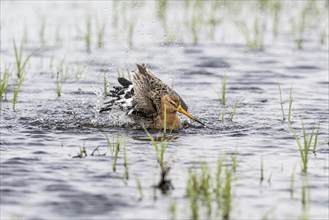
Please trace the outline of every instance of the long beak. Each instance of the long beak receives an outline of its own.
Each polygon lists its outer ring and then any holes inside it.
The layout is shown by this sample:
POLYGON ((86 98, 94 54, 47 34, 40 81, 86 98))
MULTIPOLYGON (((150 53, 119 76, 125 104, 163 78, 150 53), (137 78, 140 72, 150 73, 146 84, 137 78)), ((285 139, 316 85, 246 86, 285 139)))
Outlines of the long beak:
POLYGON ((177 109, 177 111, 183 114, 197 122, 203 125, 206 125, 200 121, 194 116, 189 113, 183 109, 181 105, 179 105, 177 109))

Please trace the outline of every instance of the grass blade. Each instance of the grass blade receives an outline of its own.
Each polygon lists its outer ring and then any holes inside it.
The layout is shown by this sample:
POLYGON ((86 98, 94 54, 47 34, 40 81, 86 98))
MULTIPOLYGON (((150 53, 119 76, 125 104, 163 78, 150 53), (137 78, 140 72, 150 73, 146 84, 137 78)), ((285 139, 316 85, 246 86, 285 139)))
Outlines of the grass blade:
POLYGON ((282 95, 281 88, 279 82, 277 82, 278 84, 280 96, 280 101, 282 113, 283 121, 285 121, 285 115, 283 107, 282 95))

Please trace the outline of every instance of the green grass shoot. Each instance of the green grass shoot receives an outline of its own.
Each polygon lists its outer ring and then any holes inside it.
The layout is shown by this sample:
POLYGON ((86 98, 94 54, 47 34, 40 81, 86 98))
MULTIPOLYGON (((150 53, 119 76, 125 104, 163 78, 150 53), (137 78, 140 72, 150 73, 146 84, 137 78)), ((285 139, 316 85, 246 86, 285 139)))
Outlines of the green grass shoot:
POLYGON ((17 48, 15 39, 13 39, 13 45, 15 56, 17 71, 16 73, 18 78, 20 79, 24 73, 28 63, 32 55, 33 54, 29 54, 24 60, 22 57, 23 47, 23 43, 21 43, 21 45, 19 49, 17 48))
MULTIPOLYGON (((114 154, 114 149, 115 145, 114 144, 114 139, 113 141, 113 142, 111 142, 107 133, 105 132, 102 133, 106 136, 105 137, 107 142, 108 148, 112 155, 114 154)), ((114 138, 114 136, 112 137, 114 138)))
POLYGON ((216 200, 218 207, 221 207, 221 197, 222 193, 221 191, 223 182, 222 177, 223 159, 218 159, 217 163, 216 176, 215 187, 214 189, 216 197, 216 200))
POLYGON ((279 82, 276 83, 278 83, 280 98, 281 109, 282 113, 283 121, 285 121, 285 115, 283 107, 282 95, 281 88, 279 82))
POLYGON ((86 15, 86 31, 84 37, 86 48, 87 52, 90 53, 91 51, 91 36, 92 32, 91 27, 91 17, 88 13, 88 15, 86 15))
POLYGON ((248 27, 245 21, 242 21, 236 22, 236 25, 239 31, 241 32, 245 39, 247 47, 251 50, 255 51, 256 50, 262 50, 264 47, 264 32, 262 28, 262 24, 260 23, 260 19, 256 16, 254 19, 253 27, 251 28, 248 27))
POLYGON ((97 44, 98 48, 103 48, 104 46, 104 40, 106 28, 106 24, 105 19, 102 23, 98 22, 96 23, 97 31, 97 44))
POLYGON ((138 177, 136 176, 135 175, 135 179, 136 181, 137 187, 139 194, 140 198, 139 196, 139 200, 142 200, 144 196, 142 188, 142 186, 138 177))
POLYGON ((25 78, 26 74, 26 73, 27 72, 23 73, 23 76, 21 73, 19 80, 17 84, 14 88, 13 93, 13 102, 12 109, 15 110, 18 96, 18 94, 20 90, 22 84, 25 78))
POLYGON ((128 43, 129 47, 133 47, 133 38, 136 24, 136 20, 135 19, 131 19, 131 20, 128 27, 128 43))
POLYGON ((124 146, 124 165, 125 171, 124 176, 127 181, 129 178, 129 174, 128 163, 126 149, 126 143, 124 146))
POLYGON ((243 102, 245 98, 244 98, 240 100, 238 100, 236 101, 233 108, 229 118, 230 123, 231 122, 233 122, 233 118, 236 112, 238 105, 239 104, 243 102))
POLYGON ((318 136, 320 125, 320 123, 318 123, 317 129, 315 134, 315 138, 313 148, 313 153, 316 154, 317 146, 318 136))
POLYGON ((293 99, 292 92, 292 86, 291 84, 290 92, 289 105, 288 118, 288 122, 291 123, 292 121, 291 122, 292 108, 293 99))
POLYGON ((231 156, 232 164, 232 168, 233 172, 236 172, 238 162, 237 159, 237 150, 235 150, 235 151, 231 156))
POLYGON ((232 196, 231 192, 232 182, 232 171, 228 169, 226 169, 226 174, 223 191, 222 193, 223 199, 222 215, 223 219, 229 219, 231 208, 231 196, 232 196))
MULTIPOLYGON (((225 74, 224 75, 222 81, 222 96, 220 100, 220 104, 225 107, 226 103, 226 82, 227 78, 225 74)), ((225 115, 225 112, 224 113, 225 115)))
POLYGON ((57 73, 55 79, 55 81, 56 93, 59 98, 62 94, 62 88, 64 84, 68 78, 69 71, 69 67, 65 64, 65 58, 63 58, 57 67, 57 73))
POLYGON ((313 150, 315 145, 315 149, 316 147, 316 146, 318 138, 318 132, 314 133, 314 127, 309 137, 307 134, 306 129, 302 120, 301 121, 302 125, 303 137, 303 146, 301 143, 295 130, 291 127, 291 129, 293 133, 297 143, 299 150, 302 162, 302 172, 305 173, 307 172, 309 157, 309 153, 312 142, 313 137, 315 137, 315 140, 313 144, 313 150))
POLYGON ((260 177, 260 183, 262 183, 264 179, 264 171, 263 160, 263 156, 261 156, 260 169, 260 174, 261 172, 260 177))
POLYGON ((60 97, 62 93, 62 87, 64 83, 65 82, 61 81, 60 77, 60 73, 58 72, 57 71, 55 83, 56 89, 56 93, 58 97, 60 97))
POLYGON ((11 75, 13 71, 13 69, 11 69, 9 65, 5 64, 4 70, 3 72, 3 76, 0 72, 1 76, 0 74, 0 110, 2 109, 2 105, 3 99, 7 99, 8 88, 8 84, 9 78, 11 75))
POLYGON ((207 209, 207 215, 210 216, 212 211, 212 207, 211 202, 212 204, 211 197, 211 179, 210 170, 207 164, 208 163, 203 162, 202 164, 201 162, 201 187, 200 187, 205 205, 207 209))
POLYGON ((191 29, 193 42, 196 46, 198 44, 199 40, 199 34, 198 30, 199 26, 199 17, 197 15, 193 14, 191 22, 191 29))
POLYGON ((190 217, 194 220, 200 219, 199 218, 199 212, 198 193, 198 189, 197 176, 195 172, 189 171, 188 177, 187 192, 190 202, 190 207, 192 216, 190 217))
POLYGON ((221 123, 224 123, 226 110, 226 106, 224 106, 220 115, 220 119, 221 123))
POLYGON ((122 143, 124 137, 123 133, 119 138, 117 138, 115 145, 114 157, 112 165, 112 169, 115 173, 116 171, 116 165, 118 154, 120 150, 120 147, 122 143))
POLYGON ((107 91, 107 81, 106 74, 104 74, 103 86, 103 90, 104 96, 107 96, 108 92, 107 91))
POLYGON ((154 147, 156 155, 157 160, 159 164, 162 169, 164 168, 164 156, 169 143, 171 140, 166 137, 167 131, 167 123, 166 110, 165 108, 163 115, 164 113, 163 126, 163 136, 159 142, 159 143, 154 139, 152 135, 148 132, 146 128, 144 128, 144 129, 152 143, 152 144, 154 147))
POLYGON ((42 46, 44 46, 46 41, 45 38, 45 26, 46 28, 45 16, 41 16, 41 19, 40 17, 41 22, 39 32, 39 39, 42 46))
POLYGON ((282 7, 281 8, 281 3, 280 1, 277 1, 273 2, 273 7, 272 9, 273 13, 273 17, 272 32, 274 37, 277 37, 279 28, 279 22, 281 9, 282 7))

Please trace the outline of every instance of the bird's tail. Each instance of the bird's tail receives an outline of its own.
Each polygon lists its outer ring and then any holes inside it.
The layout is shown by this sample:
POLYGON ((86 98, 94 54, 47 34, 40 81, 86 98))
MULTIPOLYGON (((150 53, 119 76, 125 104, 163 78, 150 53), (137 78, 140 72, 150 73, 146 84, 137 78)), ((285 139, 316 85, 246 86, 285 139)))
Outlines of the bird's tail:
POLYGON ((124 108, 130 109, 128 108, 131 107, 132 103, 132 98, 134 94, 134 91, 132 82, 131 82, 125 78, 119 76, 118 81, 120 84, 120 86, 114 86, 107 96, 113 97, 111 98, 113 99, 104 103, 106 106, 100 109, 100 113, 104 112, 109 111, 114 107, 112 106, 118 106, 123 109, 124 108))

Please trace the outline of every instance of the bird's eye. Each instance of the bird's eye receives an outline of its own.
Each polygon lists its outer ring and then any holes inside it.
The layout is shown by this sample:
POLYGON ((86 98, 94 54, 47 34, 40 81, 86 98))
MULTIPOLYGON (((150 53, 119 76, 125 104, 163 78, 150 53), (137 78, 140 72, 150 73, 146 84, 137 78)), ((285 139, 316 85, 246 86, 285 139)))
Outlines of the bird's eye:
POLYGON ((171 101, 170 102, 171 104, 176 107, 177 105, 175 102, 171 101))

